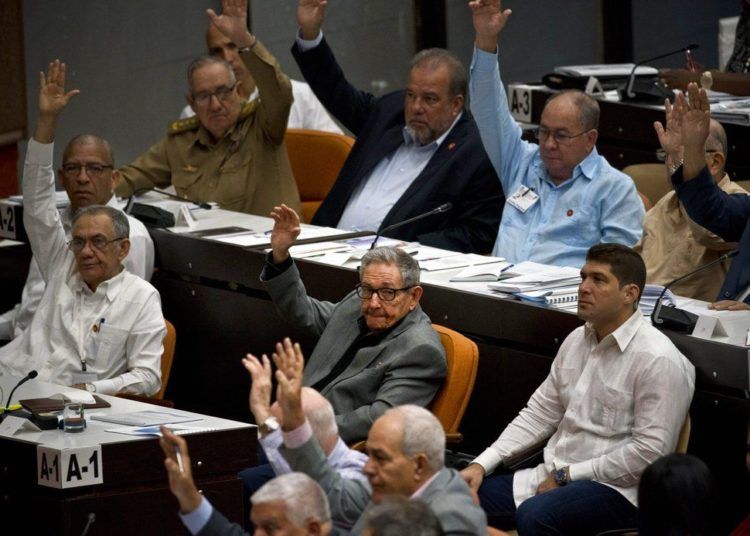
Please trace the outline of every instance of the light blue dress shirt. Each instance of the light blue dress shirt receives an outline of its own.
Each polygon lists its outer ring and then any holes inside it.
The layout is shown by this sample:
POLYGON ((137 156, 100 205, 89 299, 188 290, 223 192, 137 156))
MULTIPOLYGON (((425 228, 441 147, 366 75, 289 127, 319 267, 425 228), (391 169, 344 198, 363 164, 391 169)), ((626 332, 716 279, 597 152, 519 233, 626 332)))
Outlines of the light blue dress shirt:
POLYGON ((192 535, 194 535, 201 531, 208 522, 213 512, 213 507, 209 501, 204 496, 198 508, 186 514, 179 513, 180 519, 192 535))
POLYGON ((580 267, 584 265, 586 252, 591 246, 603 242, 618 243, 633 247, 641 237, 644 207, 631 178, 614 168, 594 149, 574 170, 571 178, 558 186, 550 178, 540 155, 538 145, 522 140, 520 127, 511 116, 506 93, 501 81, 497 55, 475 49, 470 72, 470 106, 487 153, 500 178, 506 198, 510 198, 522 185, 533 189, 540 199, 524 213, 506 202, 493 254, 515 263, 527 260, 554 265, 580 267))

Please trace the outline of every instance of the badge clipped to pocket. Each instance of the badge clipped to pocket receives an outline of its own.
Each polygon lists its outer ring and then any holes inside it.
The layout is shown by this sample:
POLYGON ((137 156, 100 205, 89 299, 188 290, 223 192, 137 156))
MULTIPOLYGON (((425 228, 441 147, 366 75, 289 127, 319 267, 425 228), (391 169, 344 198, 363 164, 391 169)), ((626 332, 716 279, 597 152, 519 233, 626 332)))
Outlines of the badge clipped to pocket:
POLYGON ((531 188, 521 185, 508 199, 508 203, 521 212, 524 213, 536 203, 540 199, 537 193, 531 188))

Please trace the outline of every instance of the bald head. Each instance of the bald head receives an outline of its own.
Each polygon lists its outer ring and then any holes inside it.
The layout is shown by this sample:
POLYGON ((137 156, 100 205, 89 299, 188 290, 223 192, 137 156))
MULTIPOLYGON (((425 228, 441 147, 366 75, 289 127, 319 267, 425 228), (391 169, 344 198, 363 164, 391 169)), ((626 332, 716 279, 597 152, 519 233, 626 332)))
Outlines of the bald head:
POLYGON ((705 145, 707 164, 712 175, 717 182, 721 180, 725 173, 725 168, 728 149, 728 141, 724 127, 714 119, 710 119, 709 135, 706 141, 705 145))
MULTIPOLYGON (((322 396, 319 392, 312 388, 308 387, 303 387, 301 393, 301 399, 302 409, 312 429, 313 433, 325 454, 327 455, 332 452, 339 438, 337 425, 334 411, 329 401, 322 396)), ((270 408, 275 417, 283 424, 283 416, 277 401, 270 408)))

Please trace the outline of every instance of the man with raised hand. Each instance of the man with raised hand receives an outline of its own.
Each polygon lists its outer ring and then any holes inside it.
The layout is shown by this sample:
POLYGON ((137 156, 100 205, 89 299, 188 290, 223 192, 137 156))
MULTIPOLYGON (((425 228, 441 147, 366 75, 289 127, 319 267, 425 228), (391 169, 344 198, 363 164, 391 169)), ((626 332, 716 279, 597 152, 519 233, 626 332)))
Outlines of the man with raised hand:
POLYGON ((347 81, 321 31, 327 2, 320 0, 299 0, 297 18, 300 30, 292 52, 305 79, 323 104, 357 139, 332 188, 313 218, 313 224, 352 230, 381 230, 450 203, 453 207, 442 215, 434 215, 385 233, 391 237, 462 252, 489 253, 495 240, 503 203, 502 191, 482 145, 472 115, 464 108, 466 92, 466 70, 456 56, 447 50, 434 48, 420 51, 410 63, 407 88, 377 98, 354 87, 347 81))
POLYGON ((436 516, 445 535, 458 536, 473 536, 487 533, 486 515, 474 502, 474 497, 457 472, 444 466, 445 434, 442 425, 428 410, 414 405, 398 406, 387 411, 375 421, 367 437, 366 449, 369 457, 364 469, 370 486, 358 480, 346 479, 331 468, 314 436, 302 409, 301 398, 304 358, 298 344, 293 345, 287 338, 273 356, 278 369, 275 376, 279 384, 278 401, 283 417, 282 427, 284 443, 281 452, 293 470, 304 472, 319 483, 328 496, 333 521, 342 525, 353 525, 351 534, 361 534, 366 525, 366 513, 385 498, 392 495, 424 501, 436 516))
POLYGON ((583 265, 588 248, 600 242, 619 243, 632 247, 641 237, 644 206, 630 177, 615 169, 597 151, 595 145, 598 136, 599 106, 594 99, 580 91, 568 91, 557 94, 546 102, 536 134, 539 145, 523 141, 521 128, 511 116, 498 65, 498 37, 511 15, 511 10, 501 8, 500 0, 476 0, 469 2, 476 36, 474 54, 470 71, 470 104, 485 148, 502 184, 507 200, 493 253, 515 263, 527 260, 548 264, 579 267, 583 265))
MULTIPOLYGON (((65 65, 57 60, 49 64, 47 75, 40 73, 39 115, 33 137, 29 140, 23 174, 24 224, 34 256, 46 285, 38 309, 29 326, 22 334, 0 350, 0 373, 24 376, 34 368, 42 380, 86 389, 91 392, 114 394, 120 392, 151 395, 160 389, 162 344, 166 331, 159 294, 149 283, 127 271, 122 264, 130 250, 128 219, 123 212, 108 206, 92 205, 77 211, 72 220, 71 238, 68 242, 56 205, 52 162, 54 139, 59 115, 79 90, 65 91, 65 65)), ((85 160, 74 165, 96 169, 101 163, 85 160)))
POLYGON ((248 103, 240 95, 241 82, 237 80, 231 65, 222 59, 210 56, 198 58, 189 64, 187 76, 190 92, 187 98, 197 117, 175 121, 170 125, 167 137, 158 142, 130 164, 120 169, 122 179, 117 186, 117 195, 126 196, 145 188, 174 186, 176 194, 192 201, 217 203, 224 209, 266 216, 274 206, 283 203, 299 208, 299 195, 289 162, 284 139, 292 97, 289 79, 281 70, 276 60, 247 28, 247 0, 222 0, 223 13, 219 16, 211 9, 207 10, 213 26, 239 47, 240 57, 257 84, 260 98, 248 103))
POLYGON ((317 300, 308 296, 298 270, 289 252, 300 232, 299 216, 290 208, 283 205, 275 208, 271 215, 275 219, 271 237, 272 250, 268 255, 260 279, 282 317, 297 327, 319 338, 306 366, 304 383, 318 391, 332 403, 340 436, 346 443, 364 439, 372 423, 389 408, 409 403, 425 406, 430 403, 447 373, 444 349, 428 318, 419 305, 423 290, 419 284, 420 272, 418 262, 409 254, 397 248, 381 247, 368 251, 361 260, 359 284, 338 303, 317 300))

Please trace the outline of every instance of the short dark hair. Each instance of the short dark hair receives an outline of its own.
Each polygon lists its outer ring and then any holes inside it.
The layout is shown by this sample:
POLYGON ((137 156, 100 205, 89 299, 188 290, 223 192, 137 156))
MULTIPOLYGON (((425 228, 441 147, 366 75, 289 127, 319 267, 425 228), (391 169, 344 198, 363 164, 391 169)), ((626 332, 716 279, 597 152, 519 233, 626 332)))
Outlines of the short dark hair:
POLYGON ((62 160, 63 164, 67 161, 75 146, 90 143, 99 145, 104 149, 106 164, 109 165, 114 166, 114 153, 112 148, 108 141, 96 135, 86 133, 74 136, 68 143, 63 151, 62 160))
POLYGON ((707 465, 697 457, 685 454, 671 454, 657 460, 643 472, 638 489, 639 519, 639 533, 643 536, 665 536, 689 534, 696 536, 706 536, 720 533, 717 526, 717 494, 713 477, 707 465))
POLYGON ((404 497, 394 496, 388 496, 379 504, 370 509, 365 516, 365 527, 370 528, 372 536, 400 536, 407 534, 414 536, 442 536, 443 532, 440 524, 435 514, 425 503, 418 499, 410 500, 404 497))
POLYGON ((627 284, 635 284, 639 290, 638 301, 642 295, 646 280, 646 269, 645 264, 642 258, 636 251, 629 247, 620 244, 612 243, 602 243, 592 246, 588 251, 586 257, 586 262, 596 262, 610 265, 611 273, 618 279, 620 288, 627 284))
POLYGON ((450 75, 450 84, 449 89, 452 96, 460 95, 465 97, 467 93, 468 82, 468 78, 466 70, 463 64, 457 56, 448 50, 440 48, 430 48, 422 50, 415 55, 411 61, 409 67, 409 72, 418 67, 426 67, 432 70, 436 69, 443 65, 449 69, 450 75))

